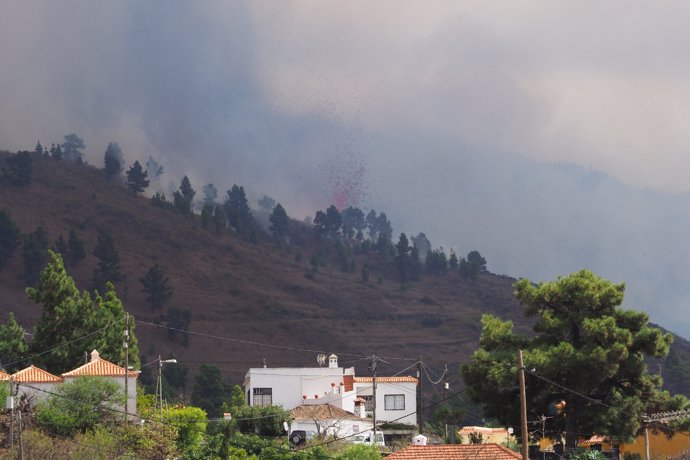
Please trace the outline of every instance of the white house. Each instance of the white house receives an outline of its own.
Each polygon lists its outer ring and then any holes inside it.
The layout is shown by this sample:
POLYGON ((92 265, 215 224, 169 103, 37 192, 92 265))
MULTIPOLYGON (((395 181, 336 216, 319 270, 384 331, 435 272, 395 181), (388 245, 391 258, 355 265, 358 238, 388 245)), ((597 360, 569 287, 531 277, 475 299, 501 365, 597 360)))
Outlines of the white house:
MULTIPOLYGON (((410 376, 382 377, 376 377, 376 420, 412 425, 417 424, 417 389, 418 379, 410 376)), ((367 415, 371 415, 373 408, 373 377, 354 377, 354 386, 357 396, 365 400, 366 404, 367 415)))
POLYGON ((93 376, 109 378, 118 383, 124 392, 125 388, 125 378, 127 378, 127 413, 132 414, 136 414, 136 381, 141 371, 131 371, 127 372, 127 377, 125 377, 125 369, 100 357, 99 351, 93 350, 91 353, 91 358, 89 362, 71 371, 61 375, 65 382, 69 382, 78 377, 87 376, 93 376))
POLYGON ((300 430, 307 432, 307 439, 314 437, 318 437, 323 438, 327 436, 338 438, 350 438, 358 433, 373 430, 373 424, 371 418, 361 417, 329 404, 321 404, 317 405, 303 405, 293 408, 290 412, 291 418, 290 429, 290 433, 300 430))
POLYGON ((129 414, 136 414, 136 381, 141 371, 129 371, 125 378, 125 369, 102 358, 95 349, 91 354, 91 361, 69 372, 57 376, 37 367, 32 365, 11 375, 4 373, 0 374, 0 380, 12 382, 13 391, 17 391, 19 396, 24 395, 34 404, 39 400, 49 397, 57 390, 58 386, 77 377, 86 376, 95 376, 109 378, 118 383, 124 391, 126 377, 128 381, 127 410, 129 414))
MULTIPOLYGON (((348 368, 338 367, 337 355, 329 355, 328 360, 328 367, 298 368, 250 368, 245 376, 244 389, 248 405, 279 405, 288 410, 303 406, 328 404, 359 416, 366 409, 365 416, 372 416, 373 384, 371 377, 356 377, 354 367, 348 368)), ((376 406, 377 423, 386 421, 412 425, 416 423, 416 397, 417 379, 413 377, 377 377, 376 406)))
POLYGON ((12 391, 17 393, 18 398, 24 396, 29 400, 32 405, 40 400, 48 398, 64 380, 60 377, 52 374, 35 366, 32 365, 7 377, 3 376, 3 380, 9 381, 12 386, 12 391))

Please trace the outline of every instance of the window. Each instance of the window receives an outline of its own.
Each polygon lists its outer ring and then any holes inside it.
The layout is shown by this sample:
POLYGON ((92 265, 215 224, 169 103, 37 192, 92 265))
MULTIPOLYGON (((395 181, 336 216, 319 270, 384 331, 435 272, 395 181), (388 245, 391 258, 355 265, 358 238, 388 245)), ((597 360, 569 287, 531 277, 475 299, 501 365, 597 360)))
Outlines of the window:
POLYGON ((401 394, 395 394, 393 395, 384 395, 384 406, 385 410, 405 410, 405 395, 401 394))
POLYGON ((272 405, 272 388, 253 388, 253 406, 268 406, 272 405))
POLYGON ((372 394, 367 396, 360 396, 365 402, 365 409, 368 413, 369 412, 373 411, 373 398, 372 394))

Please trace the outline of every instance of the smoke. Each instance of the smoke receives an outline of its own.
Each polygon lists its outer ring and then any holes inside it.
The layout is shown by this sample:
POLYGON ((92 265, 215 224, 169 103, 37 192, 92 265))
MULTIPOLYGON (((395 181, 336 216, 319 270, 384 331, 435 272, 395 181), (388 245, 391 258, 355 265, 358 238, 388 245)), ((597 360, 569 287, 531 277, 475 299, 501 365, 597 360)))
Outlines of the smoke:
POLYGON ((490 271, 545 280, 586 267, 615 281, 628 282, 626 305, 650 311, 653 321, 690 336, 690 323, 682 312, 690 297, 686 281, 690 272, 690 199, 679 191, 687 190, 688 110, 687 5, 663 3, 650 10, 645 2, 531 2, 512 5, 502 1, 417 3, 384 0, 339 2, 305 1, 268 2, 88 0, 8 0, 0 8, 0 149, 32 149, 38 139, 47 146, 73 131, 86 141, 86 161, 100 167, 108 142, 119 142, 127 164, 153 157, 165 167, 159 185, 176 188, 185 174, 197 190, 210 181, 222 197, 233 184, 245 185, 251 203, 265 193, 281 202, 290 216, 300 219, 333 203, 386 211, 398 233, 425 233, 435 247, 453 248, 460 256, 476 248, 487 258, 490 271))

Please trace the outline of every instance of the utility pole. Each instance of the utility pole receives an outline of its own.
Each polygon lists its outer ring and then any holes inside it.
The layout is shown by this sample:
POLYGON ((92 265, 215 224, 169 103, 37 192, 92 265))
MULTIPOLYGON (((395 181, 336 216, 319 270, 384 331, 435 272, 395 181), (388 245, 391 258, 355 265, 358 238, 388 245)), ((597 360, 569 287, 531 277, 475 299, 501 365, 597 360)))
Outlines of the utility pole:
POLYGON ((650 420, 650 418, 646 415, 645 414, 642 418, 642 422, 644 423, 644 436, 645 460, 650 460, 649 432, 648 427, 650 420))
MULTIPOLYGON (((444 375, 443 373, 444 378, 443 397, 444 405, 447 409, 447 390, 449 389, 448 376, 448 368, 447 364, 444 364, 444 375)), ((448 428, 447 419, 445 422, 445 437, 448 438, 448 428)))
POLYGON ((126 324, 124 334, 124 344, 123 344, 125 352, 125 379, 124 383, 125 395, 125 421, 129 420, 128 404, 129 400, 128 384, 129 378, 129 341, 130 337, 129 332, 129 313, 126 313, 126 324))
POLYGON ((372 444, 376 445, 376 430, 377 426, 376 415, 376 382, 377 362, 377 358, 375 354, 374 354, 371 361, 369 365, 369 370, 373 373, 372 384, 372 390, 373 394, 372 401, 372 410, 373 433, 372 444))
POLYGON ((19 453, 19 460, 23 460, 24 459, 23 452, 23 439, 22 435, 23 425, 21 407, 20 405, 20 409, 18 413, 18 421, 19 453))
POLYGON ((422 373, 422 355, 420 355, 417 365, 417 376, 418 380, 417 395, 417 405, 416 412, 417 410, 418 431, 421 435, 423 431, 422 396, 422 380, 423 382, 422 373))
POLYGON ((13 448, 13 444, 14 436, 13 430, 14 420, 14 395, 13 390, 12 379, 11 376, 8 382, 9 384, 9 395, 7 398, 7 408, 10 409, 9 434, 9 442, 10 452, 13 448))
POLYGON ((518 350, 518 370, 520 394, 520 407, 521 429, 521 435, 522 441, 521 445, 522 457, 523 460, 528 460, 528 438, 527 415, 526 395, 525 380, 523 358, 523 354, 522 350, 518 350))

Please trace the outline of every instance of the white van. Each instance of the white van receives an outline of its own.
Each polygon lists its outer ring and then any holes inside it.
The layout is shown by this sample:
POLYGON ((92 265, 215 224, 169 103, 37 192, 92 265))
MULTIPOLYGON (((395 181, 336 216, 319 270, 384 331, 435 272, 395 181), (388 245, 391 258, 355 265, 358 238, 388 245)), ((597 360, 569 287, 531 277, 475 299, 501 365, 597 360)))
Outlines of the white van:
POLYGON ((370 429, 370 431, 365 431, 358 434, 352 437, 352 442, 356 444, 374 444, 382 447, 385 446, 385 441, 383 432, 379 431, 376 432, 376 441, 372 443, 373 433, 370 429))

